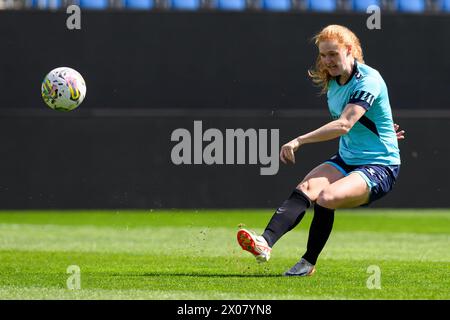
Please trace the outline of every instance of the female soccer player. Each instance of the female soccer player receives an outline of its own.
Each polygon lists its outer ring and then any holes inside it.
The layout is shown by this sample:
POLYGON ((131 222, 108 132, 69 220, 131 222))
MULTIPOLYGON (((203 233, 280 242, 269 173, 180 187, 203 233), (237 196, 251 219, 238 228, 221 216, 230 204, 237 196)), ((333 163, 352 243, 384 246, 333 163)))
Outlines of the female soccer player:
POLYGON ((306 276, 314 274, 316 261, 332 230, 335 209, 367 205, 387 194, 392 188, 399 174, 400 157, 397 139, 404 139, 404 132, 393 121, 386 84, 378 71, 364 64, 363 55, 360 42, 356 35, 347 28, 339 25, 329 25, 314 37, 319 53, 314 69, 308 72, 313 82, 322 87, 322 93, 327 93, 329 111, 334 120, 311 132, 301 135, 281 147, 280 158, 283 163, 295 163, 295 153, 303 144, 314 143, 340 138, 338 152, 329 159, 312 170, 297 186, 290 196, 276 211, 261 236, 245 229, 238 230, 237 239, 241 247, 255 256, 258 262, 264 262, 269 260, 272 248, 277 241, 300 222, 308 208, 314 204, 314 214, 309 233, 306 252, 294 266, 283 275, 290 276, 306 276))

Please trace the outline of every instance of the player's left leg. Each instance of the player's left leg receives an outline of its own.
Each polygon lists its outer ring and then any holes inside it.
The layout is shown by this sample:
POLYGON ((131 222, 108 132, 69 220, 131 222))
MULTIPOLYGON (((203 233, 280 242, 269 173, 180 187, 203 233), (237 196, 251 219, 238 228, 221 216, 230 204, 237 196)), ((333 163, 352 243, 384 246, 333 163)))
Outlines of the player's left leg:
POLYGON ((357 207, 363 205, 367 205, 381 198, 391 191, 399 174, 400 166, 398 165, 385 166, 381 165, 365 165, 354 168, 349 175, 331 184, 322 190, 317 199, 314 210, 314 216, 310 227, 306 252, 298 263, 284 274, 291 276, 307 276, 314 273, 317 259, 324 247, 328 239, 332 229, 334 218, 334 209, 338 208, 357 207))
POLYGON ((302 257, 300 261, 284 274, 290 276, 305 276, 312 275, 315 270, 315 265, 318 257, 325 245, 331 232, 334 220, 334 208, 357 207, 363 205, 367 205, 381 198, 391 191, 399 174, 400 166, 396 165, 387 166, 381 165, 365 165, 356 167, 346 176, 334 182, 322 190, 317 199, 314 209, 314 216, 310 227, 306 252, 302 257))
POLYGON ((315 273, 315 265, 319 255, 323 249, 331 233, 334 221, 334 208, 357 206, 367 203, 369 199, 370 192, 370 188, 367 183, 360 174, 354 172, 336 181, 325 188, 321 191, 316 201, 314 208, 314 214, 309 231, 307 245, 307 250, 298 263, 297 263, 283 275, 290 276, 309 276, 315 273))
POLYGON ((286 275, 305 276, 312 275, 315 270, 315 265, 319 256, 326 244, 333 228, 334 218, 334 209, 348 206, 355 207, 367 203, 370 193, 370 188, 364 179, 357 173, 352 173, 347 176, 331 184, 321 191, 314 207, 314 215, 309 228, 308 241, 306 245, 306 251, 299 262, 284 274, 286 275))

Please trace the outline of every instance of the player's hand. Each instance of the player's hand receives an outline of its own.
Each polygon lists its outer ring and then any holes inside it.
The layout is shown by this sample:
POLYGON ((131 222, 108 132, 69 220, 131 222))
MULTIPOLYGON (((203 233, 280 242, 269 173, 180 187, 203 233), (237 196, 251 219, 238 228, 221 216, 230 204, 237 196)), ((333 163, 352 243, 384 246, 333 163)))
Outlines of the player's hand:
POLYGON ((399 125, 394 123, 394 129, 396 133, 397 138, 398 140, 402 140, 405 139, 405 135, 404 137, 405 132, 404 130, 400 130, 399 132, 400 127, 399 125))
POLYGON ((296 139, 295 139, 285 144, 281 147, 280 155, 280 159, 284 164, 290 163, 295 164, 295 157, 294 152, 299 148, 300 144, 296 139))

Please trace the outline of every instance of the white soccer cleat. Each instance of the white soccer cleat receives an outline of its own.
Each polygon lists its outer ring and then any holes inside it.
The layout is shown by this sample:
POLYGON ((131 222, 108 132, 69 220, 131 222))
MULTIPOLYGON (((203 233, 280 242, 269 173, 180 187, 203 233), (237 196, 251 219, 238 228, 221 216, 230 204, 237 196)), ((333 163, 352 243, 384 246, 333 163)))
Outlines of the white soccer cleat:
POLYGON ((257 236, 255 232, 244 229, 240 229, 237 234, 237 240, 242 249, 249 252, 253 254, 259 263, 266 262, 270 259, 270 255, 272 250, 269 246, 266 240, 261 236, 257 236))
POLYGON ((310 276, 314 274, 316 270, 314 265, 310 263, 306 260, 304 258, 300 258, 302 259, 297 263, 289 270, 284 273, 285 276, 310 276))

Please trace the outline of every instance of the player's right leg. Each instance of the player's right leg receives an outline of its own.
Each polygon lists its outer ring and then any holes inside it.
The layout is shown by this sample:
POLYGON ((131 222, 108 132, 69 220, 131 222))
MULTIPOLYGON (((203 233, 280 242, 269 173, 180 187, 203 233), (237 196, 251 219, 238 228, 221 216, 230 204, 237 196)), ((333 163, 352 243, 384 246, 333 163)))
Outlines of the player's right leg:
POLYGON ((267 262, 270 258, 271 252, 272 250, 263 236, 259 236, 254 232, 250 230, 244 229, 240 229, 237 234, 237 238, 238 242, 242 249, 247 251, 253 254, 258 262, 267 262))
POLYGON ((339 170, 334 166, 329 163, 322 163, 307 174, 305 178, 299 183, 296 189, 300 190, 306 194, 312 202, 315 202, 319 195, 321 191, 325 189, 326 187, 344 177, 346 175, 340 170, 339 170))
POLYGON ((344 174, 335 167, 327 163, 323 163, 311 171, 298 185, 292 194, 289 199, 285 200, 272 217, 264 231, 263 236, 267 241, 271 247, 286 233, 298 225, 308 208, 315 202, 322 190, 323 190, 331 184, 345 176, 344 174))
POLYGON ((302 181, 292 193, 290 197, 282 203, 282 204, 276 211, 269 222, 262 236, 257 236, 254 232, 243 229, 238 232, 237 240, 242 249, 251 253, 256 257, 259 262, 267 261, 270 256, 271 249, 276 242, 287 232, 294 228, 302 219, 306 211, 317 198, 321 191, 329 185, 343 177, 345 175, 335 167, 327 163, 323 163, 311 171, 302 181), (259 250, 265 250, 269 254, 261 254, 259 250))

